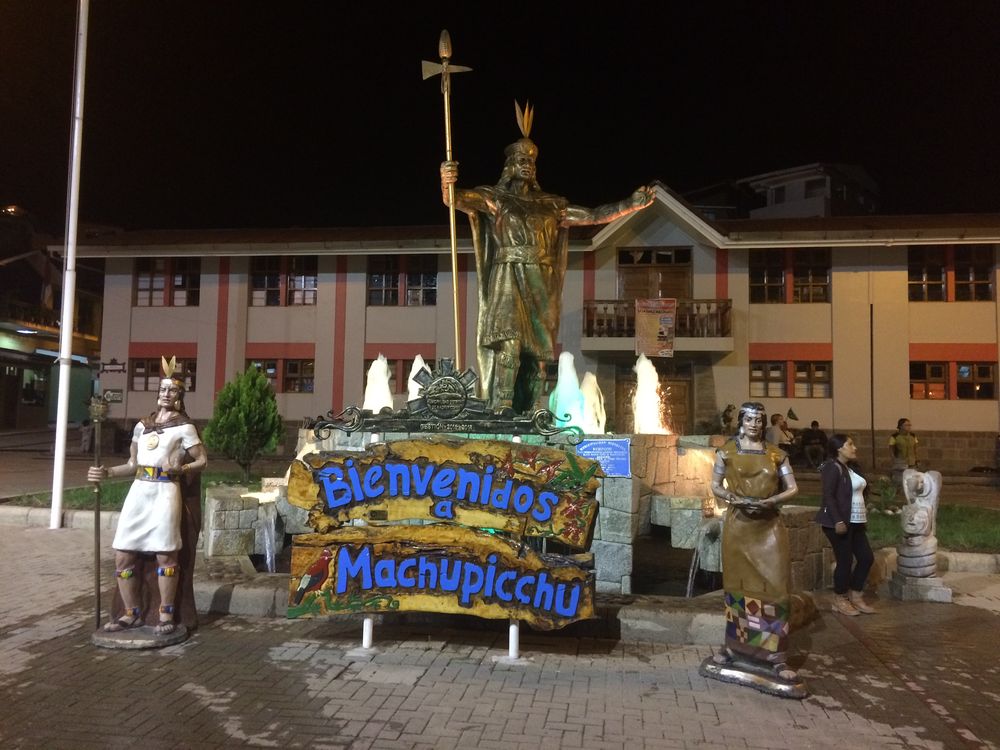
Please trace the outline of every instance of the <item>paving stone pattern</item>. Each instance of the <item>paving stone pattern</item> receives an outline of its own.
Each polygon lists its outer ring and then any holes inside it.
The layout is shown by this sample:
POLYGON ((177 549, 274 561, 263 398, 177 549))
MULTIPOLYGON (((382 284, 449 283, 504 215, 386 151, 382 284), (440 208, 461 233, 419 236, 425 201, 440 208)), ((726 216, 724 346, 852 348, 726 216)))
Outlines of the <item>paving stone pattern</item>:
MULTIPOLYGON (((522 654, 532 660, 523 666, 493 663, 506 653, 506 630, 480 627, 445 631, 432 626, 376 627, 377 655, 358 661, 346 653, 359 645, 360 625, 341 622, 208 616, 189 642, 154 652, 102 651, 89 644, 93 615, 90 531, 0 526, 0 745, 5 748, 211 748, 246 747, 373 748, 771 748, 1000 748, 1000 675, 995 649, 998 614, 974 607, 908 602, 883 602, 881 615, 845 620, 827 613, 796 636, 797 659, 813 695, 803 701, 783 700, 699 677, 696 667, 711 649, 522 633, 522 654)), ((103 573, 110 582, 110 539, 104 539, 103 573)))

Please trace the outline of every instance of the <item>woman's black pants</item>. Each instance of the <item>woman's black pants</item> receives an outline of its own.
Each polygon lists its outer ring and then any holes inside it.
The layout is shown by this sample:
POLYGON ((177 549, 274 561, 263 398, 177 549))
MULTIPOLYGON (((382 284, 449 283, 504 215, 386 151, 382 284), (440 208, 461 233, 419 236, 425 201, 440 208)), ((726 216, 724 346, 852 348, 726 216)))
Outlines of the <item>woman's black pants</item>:
POLYGON ((839 536, 832 527, 822 527, 831 544, 836 563, 834 574, 834 589, 836 594, 841 595, 847 594, 848 590, 862 591, 874 561, 874 555, 866 535, 866 524, 849 523, 847 533, 839 536))

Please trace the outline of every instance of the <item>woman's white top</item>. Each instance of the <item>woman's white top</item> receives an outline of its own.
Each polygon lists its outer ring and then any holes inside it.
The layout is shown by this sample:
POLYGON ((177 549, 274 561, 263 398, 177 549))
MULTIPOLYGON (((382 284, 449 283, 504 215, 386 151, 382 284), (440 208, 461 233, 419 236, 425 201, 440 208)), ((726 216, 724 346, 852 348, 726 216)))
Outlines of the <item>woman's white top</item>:
POLYGON ((867 484, 866 480, 854 471, 849 469, 849 474, 852 486, 852 498, 850 518, 850 523, 866 523, 867 518, 864 495, 864 490, 867 484))

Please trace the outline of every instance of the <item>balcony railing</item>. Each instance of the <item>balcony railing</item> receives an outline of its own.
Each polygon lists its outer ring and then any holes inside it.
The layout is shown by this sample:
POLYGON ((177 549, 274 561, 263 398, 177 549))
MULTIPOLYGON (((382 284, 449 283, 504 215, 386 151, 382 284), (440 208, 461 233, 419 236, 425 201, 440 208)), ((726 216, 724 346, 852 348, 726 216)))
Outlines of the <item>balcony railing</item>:
MULTIPOLYGON (((675 337, 708 338, 731 337, 731 299, 678 299, 675 326, 675 337)), ((584 302, 584 314, 583 337, 635 337, 635 302, 630 300, 589 300, 584 302)))
MULTIPOLYGON (((10 300, 0 301, 0 320, 12 321, 25 327, 35 327, 46 329, 50 332, 58 332, 60 325, 60 311, 33 304, 10 300)), ((85 336, 98 336, 98 327, 91 321, 74 320, 74 334, 85 336)))

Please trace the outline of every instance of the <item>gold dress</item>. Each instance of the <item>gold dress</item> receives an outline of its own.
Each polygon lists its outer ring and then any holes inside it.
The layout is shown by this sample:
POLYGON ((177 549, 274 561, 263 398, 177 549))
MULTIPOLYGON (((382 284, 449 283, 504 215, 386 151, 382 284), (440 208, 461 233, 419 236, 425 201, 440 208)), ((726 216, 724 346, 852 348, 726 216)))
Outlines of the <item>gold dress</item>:
MULTIPOLYGON (((778 507, 756 510, 729 506, 724 520, 722 546, 723 579, 726 613, 725 646, 736 654, 772 664, 784 662, 788 644, 790 605, 790 557, 787 531, 780 521, 778 507)), ((718 449, 725 465, 725 478, 728 489, 739 495, 763 500, 778 493, 781 487, 779 469, 786 457, 785 451, 768 443, 763 450, 742 449, 735 438, 718 449)))

